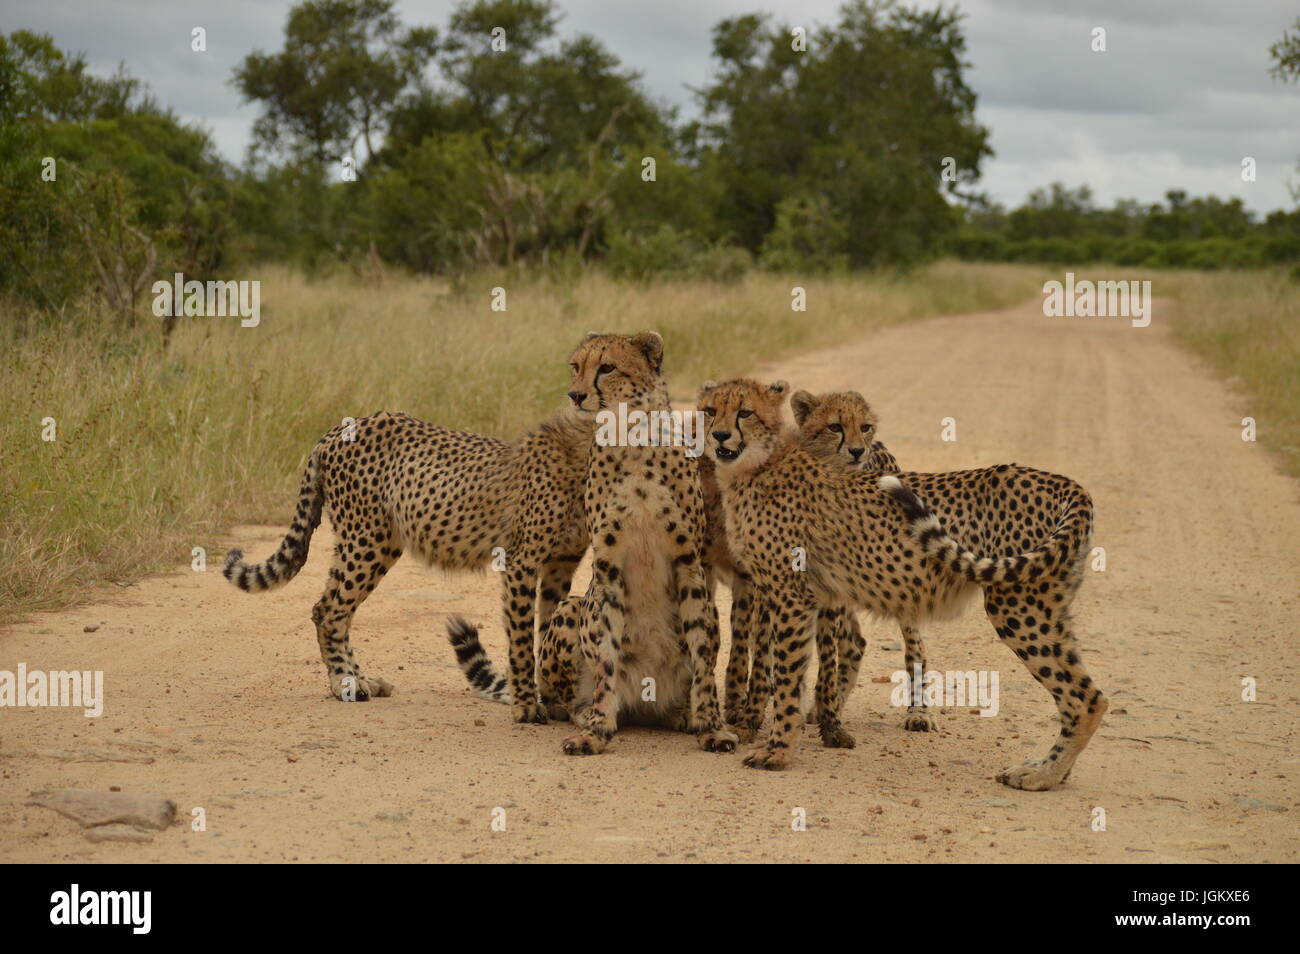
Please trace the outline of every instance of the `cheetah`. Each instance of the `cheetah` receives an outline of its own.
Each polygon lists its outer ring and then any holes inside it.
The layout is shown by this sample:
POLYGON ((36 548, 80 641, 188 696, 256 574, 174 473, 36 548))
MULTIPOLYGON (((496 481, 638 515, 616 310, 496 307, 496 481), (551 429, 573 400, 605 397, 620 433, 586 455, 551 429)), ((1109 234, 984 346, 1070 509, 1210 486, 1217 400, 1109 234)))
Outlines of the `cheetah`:
MULTIPOLYGON (((714 676, 719 644, 717 613, 708 592, 703 559, 705 517, 696 464, 683 446, 627 446, 616 441, 594 440, 588 461, 584 494, 587 528, 593 551, 592 578, 585 597, 553 621, 550 646, 570 648, 568 656, 556 661, 544 678, 564 692, 561 702, 580 730, 563 741, 563 752, 574 756, 602 753, 617 730, 620 718, 692 729, 702 749, 718 752, 734 751, 738 736, 723 724, 714 676)), ((569 396, 575 408, 593 418, 621 410, 661 413, 671 410, 662 371, 663 341, 657 333, 647 332, 635 335, 590 334, 571 357, 572 384, 569 396)))
MULTIPOLYGON (((879 417, 858 391, 833 392, 816 396, 807 391, 797 391, 791 395, 790 404, 803 447, 824 462, 853 470, 887 474, 900 471, 896 459, 881 441, 877 440, 879 417)), ((856 615, 849 606, 819 609, 819 683, 817 695, 820 707, 833 703, 836 717, 856 684, 866 642, 856 615), (823 639, 822 630, 828 630, 833 636, 823 639), (832 676, 837 676, 837 683, 827 683, 832 676)), ((920 729, 909 717, 903 725, 908 729, 920 729)))
MULTIPOLYGON (((538 658, 539 696, 550 718, 571 719, 580 730, 563 741, 565 754, 584 755, 602 753, 621 724, 663 725, 680 731, 695 731, 700 747, 713 752, 733 751, 740 738, 722 721, 713 674, 719 647, 717 613, 710 598, 705 558, 707 522, 696 463, 680 446, 628 446, 594 440, 586 472, 584 498, 587 528, 593 547, 593 576, 585 596, 572 596, 560 605, 540 640, 538 658)), ((631 336, 590 334, 571 358, 572 388, 568 395, 577 411, 592 418, 619 408, 650 412, 668 411, 669 401, 662 375, 663 341, 655 332, 631 336)), ((504 684, 478 640, 477 630, 462 619, 453 619, 448 634, 460 668, 476 692, 491 700, 504 701, 504 684)))
POLYGON ((955 616, 978 588, 995 632, 1055 699, 1060 719, 1060 734, 1046 755, 1003 770, 998 777, 1008 787, 1046 790, 1065 780, 1109 705, 1084 668, 1075 643, 1070 606, 1082 579, 1093 517, 1092 499, 1071 479, 1014 464, 910 479, 924 499, 938 504, 955 519, 947 527, 898 476, 835 470, 812 455, 780 422, 784 388, 743 379, 717 386, 700 403, 708 421, 706 453, 716 461, 729 539, 779 621, 773 651, 774 721, 766 744, 745 756, 746 766, 780 770, 789 764, 797 738, 798 690, 807 662, 811 629, 818 604, 846 605, 896 619, 903 627, 955 616), (978 558, 950 534, 990 555, 978 558), (791 563, 795 551, 805 556, 802 572, 791 563))
MULTIPOLYGON (((805 448, 823 461, 850 469, 888 473, 898 471, 897 461, 881 441, 873 440, 879 420, 864 397, 855 391, 837 392, 816 397, 805 390, 791 395, 791 405, 805 448)), ((821 726, 825 744, 837 747, 854 747, 855 741, 839 722, 840 708, 855 687, 866 642, 855 614, 848 607, 819 607, 817 620, 818 682, 809 722, 821 726)), ((727 721, 751 735, 758 731, 770 696, 770 628, 762 619, 762 607, 754 612, 754 619, 738 621, 733 607, 731 649, 726 676, 727 721), (750 629, 742 627, 746 621, 759 636, 752 677, 747 673, 750 629), (731 710, 743 700, 747 701, 743 712, 731 710)), ((706 475, 706 499, 711 505, 711 521, 724 521, 712 461, 701 460, 701 476, 706 475)), ((747 574, 733 579, 733 604, 747 611, 751 586, 747 574)), ((700 399, 718 385, 708 381, 701 388, 700 399)), ((718 531, 725 551, 725 527, 718 531)), ((905 728, 916 727, 909 721, 905 721, 905 728)))
POLYGON ((510 643, 509 681, 515 722, 546 722, 535 686, 534 616, 543 629, 568 591, 572 576, 589 543, 580 496, 592 434, 591 421, 568 407, 513 443, 426 423, 404 414, 384 412, 334 427, 309 454, 293 523, 276 553, 263 563, 247 564, 240 550, 228 552, 223 575, 244 591, 261 592, 290 582, 306 562, 309 543, 326 505, 338 540, 327 584, 311 615, 334 697, 360 701, 392 695, 393 685, 385 679, 363 675, 349 643, 352 617, 406 549, 433 565, 452 570, 504 566, 502 605, 510 643))

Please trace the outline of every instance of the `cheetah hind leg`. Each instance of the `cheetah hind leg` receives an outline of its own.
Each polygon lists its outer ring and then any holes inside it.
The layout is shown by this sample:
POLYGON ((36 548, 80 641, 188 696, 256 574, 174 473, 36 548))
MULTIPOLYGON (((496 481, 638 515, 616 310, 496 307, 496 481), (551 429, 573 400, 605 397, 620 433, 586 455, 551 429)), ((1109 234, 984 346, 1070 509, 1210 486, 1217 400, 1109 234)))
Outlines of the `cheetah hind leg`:
POLYGON ((1077 651, 1067 600, 1074 595, 1069 581, 1056 580, 1065 591, 1065 598, 1057 607, 1054 620, 1043 612, 1049 604, 1045 595, 1036 598, 1037 606, 1022 596, 1021 605, 1012 610, 995 605, 992 595, 986 592, 986 611, 1001 640, 1014 651, 1034 677, 1053 697, 1059 711, 1060 733, 1045 757, 1032 759, 1000 771, 997 779, 1009 787, 1034 791, 1050 789, 1068 777, 1076 760, 1098 727, 1110 704, 1087 673, 1077 651))
POLYGON ((698 555, 688 550, 675 556, 672 562, 676 588, 680 596, 679 612, 680 634, 684 636, 691 664, 690 719, 699 747, 709 752, 728 753, 735 750, 740 736, 723 721, 714 675, 720 644, 719 628, 717 614, 698 555))
POLYGON ((617 646, 624 636, 626 626, 624 608, 627 604, 627 594, 623 575, 599 559, 593 569, 593 579, 584 602, 578 628, 583 664, 589 668, 592 675, 591 705, 584 705, 572 713, 574 724, 582 730, 565 738, 561 750, 568 755, 595 755, 604 751, 617 730, 618 704, 615 682, 618 653, 617 646))
POLYGON ((363 676, 351 647, 349 637, 351 623, 357 610, 400 556, 400 550, 362 548, 348 539, 336 544, 333 563, 325 591, 312 612, 322 659, 326 667, 333 696, 342 701, 367 701, 372 698, 393 696, 394 686, 384 678, 363 676))

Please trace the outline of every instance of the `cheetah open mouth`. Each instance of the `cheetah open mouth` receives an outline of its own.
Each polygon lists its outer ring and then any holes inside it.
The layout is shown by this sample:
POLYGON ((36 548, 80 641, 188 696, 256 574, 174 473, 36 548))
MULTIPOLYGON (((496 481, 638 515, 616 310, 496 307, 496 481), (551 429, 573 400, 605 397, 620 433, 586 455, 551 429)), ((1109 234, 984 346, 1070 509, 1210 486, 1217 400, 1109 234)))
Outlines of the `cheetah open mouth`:
POLYGON ((731 449, 721 446, 715 447, 715 455, 718 460, 727 461, 733 461, 739 457, 744 446, 743 444, 735 449, 731 449))

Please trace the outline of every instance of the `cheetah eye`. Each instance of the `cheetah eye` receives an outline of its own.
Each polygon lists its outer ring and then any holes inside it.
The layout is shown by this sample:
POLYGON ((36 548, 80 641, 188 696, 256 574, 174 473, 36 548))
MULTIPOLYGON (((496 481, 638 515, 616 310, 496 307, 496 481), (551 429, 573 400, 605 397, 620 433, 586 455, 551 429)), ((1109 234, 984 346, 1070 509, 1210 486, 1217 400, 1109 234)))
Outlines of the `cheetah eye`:
POLYGON ((737 418, 747 418, 753 415, 753 411, 748 409, 744 410, 737 411, 737 418))
POLYGON ((702 413, 707 417, 712 418, 716 416, 716 409, 712 407, 702 409, 702 413))
POLYGON ((602 364, 598 370, 600 374, 607 374, 612 372, 616 370, 614 365, 610 364, 602 364))
POLYGON ((869 424, 864 424, 861 429, 864 434, 871 432, 874 428, 874 426, 869 424))
POLYGON ((571 363, 570 366, 572 373, 576 375, 581 371, 577 363, 571 363))
POLYGON ((834 433, 842 433, 843 427, 839 424, 828 424, 826 429, 834 433))

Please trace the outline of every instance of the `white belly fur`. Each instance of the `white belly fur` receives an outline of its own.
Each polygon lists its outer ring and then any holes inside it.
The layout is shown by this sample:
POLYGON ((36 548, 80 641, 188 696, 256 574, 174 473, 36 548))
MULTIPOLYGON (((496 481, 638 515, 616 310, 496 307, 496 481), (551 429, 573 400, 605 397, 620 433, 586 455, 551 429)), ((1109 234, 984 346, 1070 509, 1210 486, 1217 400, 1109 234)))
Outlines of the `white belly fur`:
POLYGON ((619 536, 618 553, 609 554, 621 568, 626 586, 625 634, 616 666, 616 686, 621 724, 654 724, 668 721, 690 701, 691 662, 680 640, 675 581, 665 535, 663 510, 666 505, 675 513, 678 508, 665 487, 641 485, 646 497, 639 497, 629 489, 622 495, 617 508, 623 527, 619 536), (653 679, 654 700, 644 699, 650 692, 643 680, 653 679))

